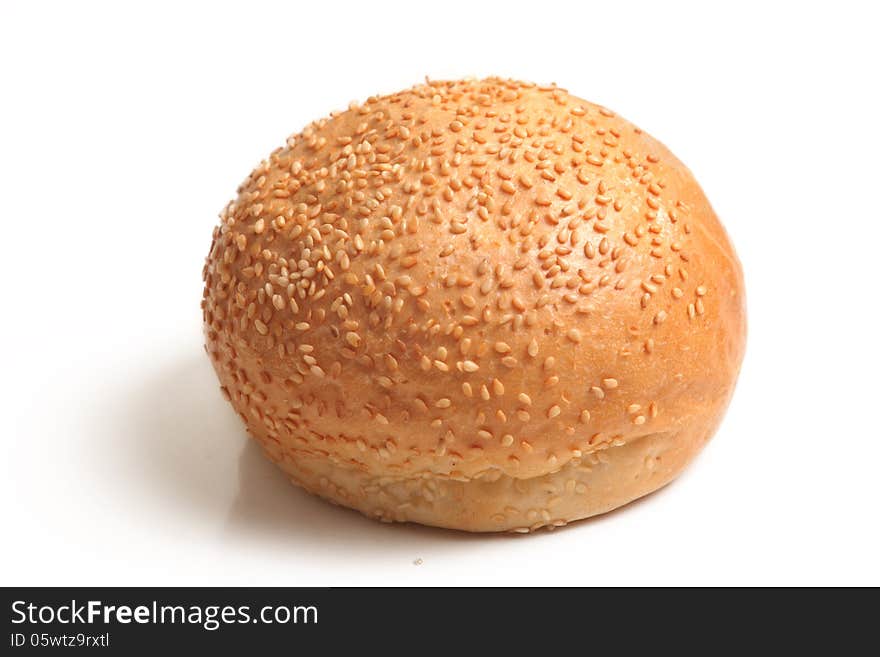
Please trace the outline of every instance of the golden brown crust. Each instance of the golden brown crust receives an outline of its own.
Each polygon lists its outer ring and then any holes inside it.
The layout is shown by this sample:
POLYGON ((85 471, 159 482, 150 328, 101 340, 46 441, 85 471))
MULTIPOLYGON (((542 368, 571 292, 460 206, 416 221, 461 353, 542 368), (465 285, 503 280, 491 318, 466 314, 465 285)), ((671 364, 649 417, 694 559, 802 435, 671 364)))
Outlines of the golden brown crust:
POLYGON ((205 268, 204 318, 207 346, 225 393, 269 455, 308 490, 379 517, 480 531, 511 530, 558 524, 608 510, 655 489, 673 478, 712 433, 732 393, 744 349, 745 317, 741 268, 726 235, 690 172, 659 143, 613 113, 557 89, 492 79, 430 83, 368 102, 308 126, 254 171, 222 215, 205 268), (543 507, 541 486, 563 499, 543 507))

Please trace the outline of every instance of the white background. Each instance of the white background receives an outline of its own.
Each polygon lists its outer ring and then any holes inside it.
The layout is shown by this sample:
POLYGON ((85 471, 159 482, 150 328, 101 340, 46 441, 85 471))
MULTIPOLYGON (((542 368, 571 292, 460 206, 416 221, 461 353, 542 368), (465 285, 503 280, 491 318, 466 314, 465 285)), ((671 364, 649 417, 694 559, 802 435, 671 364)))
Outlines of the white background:
POLYGON ((0 11, 0 337, 2 584, 233 584, 242 585, 481 584, 880 584, 880 429, 880 328, 880 161, 877 23, 867 3, 646 3, 460 2, 304 3, 222 5, 4 2, 0 11), (311 120, 371 94, 395 91, 425 79, 492 74, 560 84, 577 95, 609 106, 665 142, 695 173, 732 236, 746 272, 750 329, 746 359, 733 404, 719 433, 692 467, 672 486, 623 510, 555 532, 526 536, 475 536, 412 526, 385 526, 311 498, 289 484, 246 438, 241 423, 221 397, 200 338, 200 274, 218 212, 258 160, 311 120))

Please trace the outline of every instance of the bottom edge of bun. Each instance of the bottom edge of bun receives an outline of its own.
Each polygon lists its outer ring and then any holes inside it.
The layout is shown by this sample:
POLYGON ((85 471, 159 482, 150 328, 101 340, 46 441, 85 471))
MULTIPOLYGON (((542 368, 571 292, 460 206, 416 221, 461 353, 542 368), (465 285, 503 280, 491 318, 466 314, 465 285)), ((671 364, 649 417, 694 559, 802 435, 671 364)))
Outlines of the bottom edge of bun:
POLYGON ((708 434, 678 431, 649 434, 620 446, 586 455, 568 463, 555 472, 521 480, 501 473, 496 476, 461 481, 434 474, 405 478, 378 475, 334 464, 326 458, 305 453, 263 448, 267 456, 278 465, 294 484, 319 497, 384 522, 406 522, 472 532, 504 532, 527 533, 543 528, 554 529, 575 521, 605 513, 653 492, 670 482, 679 474, 708 438, 708 434))

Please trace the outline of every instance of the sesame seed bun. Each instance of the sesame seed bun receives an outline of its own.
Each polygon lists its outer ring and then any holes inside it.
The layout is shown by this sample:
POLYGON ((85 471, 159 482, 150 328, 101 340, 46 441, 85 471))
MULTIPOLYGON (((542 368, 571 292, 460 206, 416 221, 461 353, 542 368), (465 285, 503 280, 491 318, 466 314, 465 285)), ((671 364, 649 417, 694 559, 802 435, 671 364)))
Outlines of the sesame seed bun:
POLYGON ((616 114, 555 88, 488 78, 476 81, 430 82, 390 96, 376 97, 312 124, 274 152, 247 178, 221 216, 204 270, 203 310, 206 345, 226 396, 264 450, 295 482, 314 494, 386 521, 408 521, 472 531, 530 531, 603 513, 662 487, 680 472, 713 434, 731 397, 746 344, 742 271, 727 236, 691 173, 664 146, 616 114))

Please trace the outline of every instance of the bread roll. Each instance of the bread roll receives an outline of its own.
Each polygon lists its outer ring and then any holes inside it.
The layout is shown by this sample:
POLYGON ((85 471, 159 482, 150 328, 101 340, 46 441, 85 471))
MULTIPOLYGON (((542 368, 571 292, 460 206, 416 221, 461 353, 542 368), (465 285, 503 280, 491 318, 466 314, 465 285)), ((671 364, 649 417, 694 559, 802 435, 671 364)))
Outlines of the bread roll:
POLYGON ((713 434, 731 397, 744 352, 745 316, 742 271, 729 239, 691 173, 663 145, 614 113, 557 88, 495 79, 433 82, 351 106, 294 134, 247 178, 221 216, 205 266, 203 312, 206 346, 225 395, 266 453, 292 480, 310 492, 384 521, 406 521, 471 531, 530 531, 600 514, 653 491, 675 478, 713 434))

